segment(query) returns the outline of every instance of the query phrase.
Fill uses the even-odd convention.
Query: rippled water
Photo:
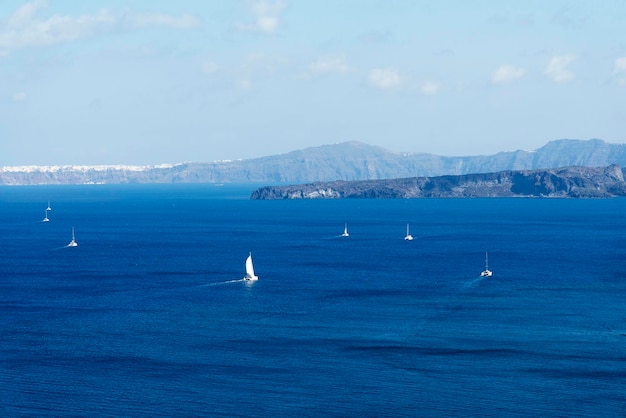
[[[254,416],[387,416],[471,415],[494,416],[620,416],[626,413],[626,200],[542,200],[538,199],[249,201],[250,186],[89,186],[0,188],[0,411],[1,415]],[[259,281],[248,286],[242,280],[247,253],[252,252]],[[481,280],[485,251],[489,251],[491,278]],[[41,222],[48,199],[51,203],[50,222]],[[73,226],[79,247],[67,248]],[[414,241],[402,240],[409,222]],[[339,237],[347,221],[350,237]]]

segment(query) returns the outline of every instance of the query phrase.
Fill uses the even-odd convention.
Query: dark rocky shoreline
[[[468,198],[491,197],[547,197],[570,198],[604,198],[620,196],[626,196],[626,184],[623,170],[616,164],[605,167],[567,167],[558,169],[538,170],[503,171],[491,173],[426,177],[419,177],[379,180],[366,180],[319,182],[298,185],[280,186],[268,186],[257,189],[250,196],[254,200],[291,199],[367,198]]]

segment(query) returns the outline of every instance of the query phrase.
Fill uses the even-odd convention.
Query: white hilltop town
[[[17,185],[78,184],[108,184],[131,183],[163,183],[172,180],[167,178],[166,173],[176,171],[176,168],[186,164],[135,165],[56,165],[42,166],[36,165],[6,166],[0,167],[0,185],[12,186]]]
[[[6,166],[0,167],[0,172],[5,173],[26,173],[45,172],[52,173],[64,171],[77,172],[100,171],[133,171],[138,172],[156,169],[165,169],[172,168],[183,163],[177,164],[140,165],[57,165],[47,166],[33,165],[11,166]]]

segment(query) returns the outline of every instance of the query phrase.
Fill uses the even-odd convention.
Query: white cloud
[[[265,33],[273,33],[277,28],[280,22],[280,15],[285,7],[284,3],[281,1],[272,2],[264,0],[257,0],[250,3],[249,12],[254,17],[254,23],[246,24],[238,23],[237,28],[242,31],[258,32]]]
[[[617,84],[621,87],[626,87],[626,57],[620,57],[615,60],[614,68],[613,73],[617,79]]]
[[[240,90],[244,90],[244,91],[252,89],[254,85],[252,81],[249,79],[238,79],[240,80],[236,80],[235,85],[236,89]]]
[[[332,73],[345,73],[349,71],[349,67],[347,61],[345,57],[340,55],[326,55],[320,57],[314,62],[309,65],[309,72],[314,75],[320,75]]]
[[[7,26],[10,27],[17,27],[22,26],[31,21],[32,17],[36,14],[38,10],[45,8],[48,4],[43,0],[38,0],[26,3],[16,10],[16,12],[9,18]]]
[[[89,37],[102,32],[110,31],[121,25],[127,25],[133,28],[160,27],[179,29],[185,29],[197,26],[200,22],[191,15],[183,15],[179,17],[175,17],[164,14],[131,14],[121,17],[106,9],[101,9],[97,13],[77,16],[71,16],[55,14],[45,17],[39,17],[47,8],[47,2],[43,0],[36,0],[23,5],[7,20],[5,25],[0,25],[0,51],[7,51],[25,48],[48,46]]]
[[[510,65],[502,65],[496,69],[492,77],[492,82],[495,84],[502,84],[511,82],[517,80],[524,76],[526,71],[522,68],[518,68]]]
[[[401,81],[398,71],[394,69],[388,68],[382,69],[372,69],[369,73],[368,77],[368,81],[370,85],[381,89],[389,89],[394,88],[400,85]]]
[[[550,79],[555,82],[560,83],[565,83],[573,80],[575,77],[574,73],[567,68],[577,57],[573,55],[565,55],[563,56],[556,56],[552,58],[545,69],[544,74]]]
[[[441,87],[439,83],[431,81],[430,81],[423,83],[420,88],[420,92],[425,95],[433,95],[438,93]]]
[[[27,98],[27,97],[26,93],[22,92],[18,92],[14,94],[13,93],[12,100],[15,102],[24,102]]]
[[[199,26],[200,22],[196,17],[188,14],[184,14],[178,17],[173,16],[161,13],[152,13],[148,14],[139,14],[130,16],[129,20],[133,26],[138,28],[153,27],[162,27],[176,29],[190,29]]]
[[[614,69],[614,73],[616,74],[626,72],[626,57],[620,57],[615,60]]]
[[[202,72],[206,74],[214,74],[218,72],[219,68],[219,67],[216,63],[207,61],[202,64]]]
[[[280,58],[275,56],[262,53],[249,53],[243,60],[239,67],[240,71],[250,77],[257,79],[257,78],[270,76],[275,74],[282,66]]]
[[[47,7],[47,3],[43,1],[35,1],[23,5],[9,18],[7,24],[0,29],[0,48],[9,50],[32,47],[46,46],[74,40],[88,36],[100,30],[110,27],[115,24],[115,18],[104,8],[94,15],[86,15],[75,17],[56,15],[41,20],[36,17],[37,13]]]

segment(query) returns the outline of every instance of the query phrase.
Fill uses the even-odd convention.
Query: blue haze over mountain
[[[423,153],[396,153],[381,147],[354,141],[299,150],[255,159],[176,164],[169,166],[149,166],[131,169],[123,166],[80,167],[72,166],[19,168],[15,167],[0,168],[0,184],[10,185],[29,184],[140,183],[219,183],[223,182],[294,183],[341,180],[369,180],[498,172],[506,170],[522,170],[545,169],[573,166],[602,167],[614,164],[626,167],[626,144],[610,144],[600,139],[582,140],[561,139],[553,141],[534,151],[523,151],[501,152],[494,155],[464,156],[441,156]]]

